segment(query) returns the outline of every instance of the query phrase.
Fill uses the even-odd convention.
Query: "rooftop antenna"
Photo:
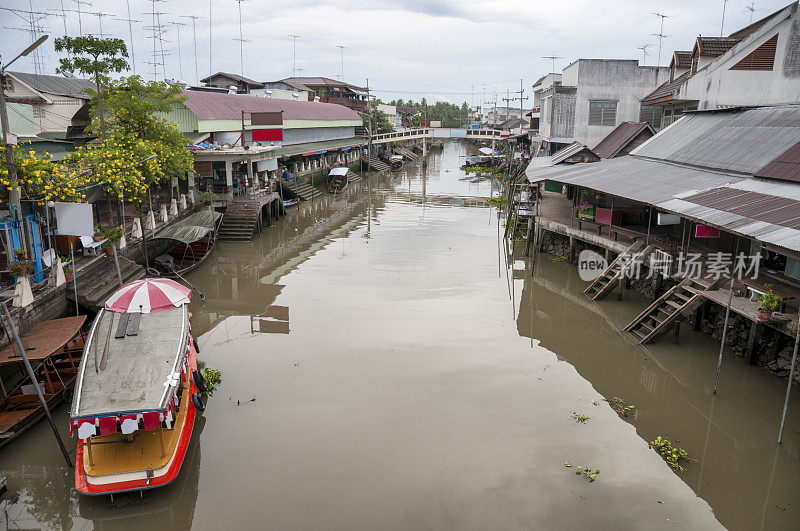
[[[203,18],[195,15],[184,15],[179,18],[188,18],[192,20],[193,38],[194,57],[195,69],[195,76],[199,84],[199,73],[198,62],[197,47],[196,24],[196,19]]]
[[[723,0],[722,17],[721,23],[720,36],[723,36],[724,32],[725,13],[726,11],[727,0]]]
[[[239,39],[235,38],[233,39],[239,41],[240,47],[240,65],[241,75],[244,76],[243,51],[243,44],[250,41],[243,38],[242,27],[242,3],[248,0],[237,0],[238,5],[239,17]]]
[[[556,73],[555,70],[555,60],[560,59],[564,58],[560,56],[555,56],[555,54],[554,54],[550,56],[543,56],[542,58],[546,59],[550,59],[552,63],[552,72],[550,73]]]
[[[25,23],[24,27],[11,27],[5,26],[3,28],[18,31],[23,31],[29,33],[31,42],[36,42],[44,33],[45,28],[40,23],[48,17],[50,13],[39,11],[34,11],[32,7],[32,2],[29,2],[29,7],[27,10],[2,7],[1,9],[9,12],[21,19]],[[33,49],[34,73],[39,74],[43,73],[42,61],[42,57],[39,49]]]
[[[161,2],[166,0],[149,0],[153,11],[142,13],[151,15],[153,25],[144,27],[144,29],[153,31],[148,38],[153,40],[152,61],[145,63],[152,65],[153,69],[152,73],[154,82],[158,77],[158,66],[161,65],[163,77],[166,78],[165,72],[164,61],[165,54],[163,48],[163,39],[164,31],[161,25],[160,16],[167,13],[158,12],[155,6],[157,2]],[[159,54],[161,58],[161,61],[158,60]],[[160,54],[159,53],[160,46]]]
[[[74,9],[66,11],[75,12],[78,14],[79,34],[81,36],[83,36],[82,27],[82,13],[90,13],[86,11],[82,11],[81,5],[92,6],[91,2],[86,1],[82,0],[70,0],[77,5]]]
[[[103,31],[102,25],[102,21],[103,17],[108,17],[113,16],[112,14],[108,13],[104,13],[100,11],[96,12],[91,12],[90,14],[98,17],[99,26],[100,32],[96,35],[101,38],[102,38],[106,35]]]
[[[340,49],[341,59],[341,74],[340,81],[342,81],[343,83],[344,77],[344,64],[343,51],[345,47],[346,46],[340,45],[335,46]]]
[[[302,72],[306,69],[304,68],[297,68],[297,72],[302,76]]]
[[[651,35],[659,38],[659,44],[658,61],[656,66],[660,66],[661,64],[662,42],[664,38],[671,37],[663,33],[664,20],[671,17],[668,15],[666,15],[656,12],[652,14],[660,18],[660,28],[659,33]]]
[[[63,26],[64,30],[64,36],[67,36],[68,32],[67,28],[66,19],[67,18],[66,11],[64,7],[64,1],[60,0],[61,9],[49,9],[48,12],[54,16],[59,17],[62,19]]]
[[[287,35],[293,39],[293,77],[296,77],[296,70],[297,72],[296,65],[296,39],[300,37],[299,35],[289,34],[291,35]]]
[[[752,24],[754,16],[754,15],[756,11],[760,11],[762,9],[756,8],[755,7],[755,0],[753,0],[750,6],[746,6],[746,10],[750,11],[750,21]]]
[[[648,55],[647,48],[653,44],[647,43],[636,48],[640,50],[641,50],[643,55],[642,60],[642,65],[646,67],[646,58],[649,54]]]
[[[179,70],[179,79],[183,80],[182,67],[182,57],[180,43],[180,26],[184,26],[187,24],[183,23],[170,21],[166,24],[176,27],[176,38],[178,54]]]
[[[212,7],[212,0],[209,0],[209,76],[213,75],[212,66]]]
[[[131,19],[130,6],[130,0],[126,0],[127,14],[127,18],[123,18],[115,17],[115,19],[124,22],[128,22],[129,30],[129,49],[131,56],[131,61],[132,69],[134,76],[136,73],[134,48],[133,45],[133,38],[132,23],[134,22],[139,23],[143,21],[139,20]]]

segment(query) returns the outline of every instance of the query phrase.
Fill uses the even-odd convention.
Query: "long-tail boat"
[[[348,184],[348,177],[349,169],[346,167],[335,167],[331,169],[327,178],[328,189],[329,193],[340,193],[344,191]]]
[[[48,408],[52,408],[69,396],[76,376],[84,343],[82,329],[87,316],[76,316],[40,322],[35,325],[20,338],[28,358],[34,367],[34,373],[39,383]],[[9,391],[0,379],[0,390],[3,396],[0,400],[0,448],[18,437],[43,417],[45,413],[30,377],[25,376]],[[0,369],[5,374],[19,372],[23,364],[21,355],[13,341],[12,343],[0,352]],[[17,371],[6,369],[17,365]]]
[[[85,345],[70,414],[70,429],[79,439],[76,455],[75,478],[76,490],[85,495],[100,495],[147,490],[169,484],[177,478],[189,445],[197,410],[205,407],[196,392],[205,385],[197,369],[196,344],[191,332],[188,304],[191,291],[176,282],[165,279],[144,279],[123,286],[107,302],[94,321]]]
[[[203,210],[193,214],[168,226],[149,241],[153,245],[158,245],[159,241],[167,240],[176,242],[163,254],[155,257],[155,266],[161,276],[168,278],[179,278],[196,267],[210,255],[213,249],[216,232],[223,214],[210,210]]]

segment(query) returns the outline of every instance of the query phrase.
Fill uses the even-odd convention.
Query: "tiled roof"
[[[646,103],[673,95],[682,84],[691,77],[691,72],[689,70],[677,78],[670,82],[666,82],[660,86],[655,91],[644,97],[642,101]]]
[[[652,137],[655,133],[651,125],[646,122],[639,122],[625,121],[618,126],[597,145],[593,151],[602,158],[613,158],[618,154],[635,138],[644,131],[649,131]]]
[[[675,68],[690,68],[692,60],[692,51],[675,51],[673,57],[672,63],[673,63]]]
[[[203,79],[199,80],[204,83],[208,83],[213,77],[221,76],[229,78],[243,83],[249,85],[262,86],[264,83],[257,81],[235,74],[223,72],[218,72]]]
[[[71,78],[60,76],[35,74],[18,72],[6,72],[10,75],[31,88],[41,93],[73,97],[89,100],[89,96],[81,91],[85,89],[95,89],[95,83],[87,79]]]
[[[754,176],[758,177],[788,181],[800,182],[800,141],[755,173]]]
[[[365,91],[365,88],[361,87],[337,80],[325,77],[291,77],[279,80],[283,82],[292,85],[299,84],[309,87],[319,86],[344,87],[353,90]]]
[[[699,55],[704,56],[719,56],[726,52],[740,41],[742,38],[728,37],[705,37],[701,36],[697,38],[695,47],[698,51]]]
[[[185,99],[182,103],[201,120],[241,120],[242,112],[283,112],[283,120],[356,120],[361,122],[361,118],[356,112],[341,105],[316,102],[288,100],[247,95],[197,91],[183,91]]]

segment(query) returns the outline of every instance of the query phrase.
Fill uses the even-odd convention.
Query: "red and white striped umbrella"
[[[172,280],[161,278],[150,278],[135,281],[125,285],[115,292],[106,302],[105,308],[111,311],[123,313],[127,312],[138,313],[146,313],[163,311],[189,302],[192,294],[190,289]]]

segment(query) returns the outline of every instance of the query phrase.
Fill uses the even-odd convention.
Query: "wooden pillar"
[[[568,260],[571,264],[574,258],[574,237],[570,235],[569,239]]]
[[[758,325],[758,321],[753,321],[749,332],[747,345],[744,354],[745,359],[747,359],[750,365],[755,365],[758,360],[758,353],[754,350],[755,342],[761,329]],[[777,336],[776,341],[777,343]]]
[[[225,160],[226,185],[229,187],[233,187],[233,177],[232,162],[229,160]]]
[[[528,220],[527,232],[526,241],[526,245],[525,256],[530,256],[530,250],[533,239],[534,232],[533,225],[533,219],[531,216]]]
[[[681,323],[681,319],[676,319],[674,323],[673,330],[673,338],[675,344],[679,343],[679,339]]]

